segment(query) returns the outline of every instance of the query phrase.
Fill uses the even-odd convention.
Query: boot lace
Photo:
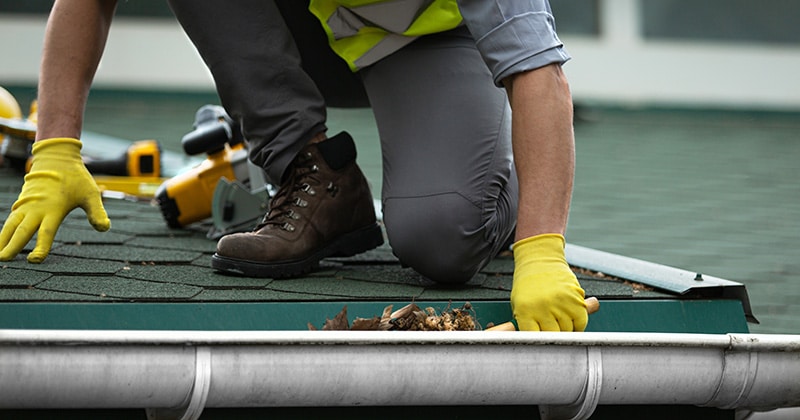
[[[313,186],[319,184],[319,180],[313,175],[319,172],[319,168],[314,162],[310,152],[305,152],[299,155],[292,164],[291,171],[288,179],[275,195],[271,201],[269,210],[255,229],[258,230],[266,226],[271,225],[290,232],[296,229],[292,222],[300,219],[300,215],[296,209],[307,207],[309,202],[303,197],[316,195],[317,191]]]

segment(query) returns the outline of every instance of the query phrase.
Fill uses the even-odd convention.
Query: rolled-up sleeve
[[[502,80],[511,75],[556,63],[562,64],[571,58],[556,32],[555,21],[548,0],[458,0],[459,8],[466,24],[475,39],[477,47],[493,76],[495,84],[502,87]]]

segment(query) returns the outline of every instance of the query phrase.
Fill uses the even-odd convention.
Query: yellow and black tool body
[[[160,186],[155,197],[168,226],[178,229],[212,216],[212,202],[215,190],[221,179],[234,180],[247,178],[246,171],[247,153],[239,126],[229,117],[221,107],[213,105],[205,105],[198,110],[195,117],[194,130],[184,136],[181,141],[184,151],[189,155],[207,154],[207,158],[194,167],[169,179]]]
[[[104,193],[109,192],[122,193],[128,196],[143,198],[152,198],[161,184],[169,179],[162,176],[161,148],[159,143],[155,140],[141,140],[133,143],[121,154],[117,158],[101,159],[95,159],[88,157],[84,157],[84,162],[98,186]]]
[[[84,162],[88,170],[94,175],[106,175],[124,177],[161,177],[161,159],[160,161],[161,149],[159,143],[155,140],[141,140],[135,142],[124,151],[121,155],[116,158],[106,159],[100,159],[84,158]]]

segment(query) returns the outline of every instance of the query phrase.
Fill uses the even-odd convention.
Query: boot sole
[[[237,259],[213,254],[211,261],[211,267],[219,271],[251,277],[266,278],[284,278],[300,276],[318,268],[320,260],[329,257],[349,257],[376,248],[384,243],[383,236],[380,226],[376,223],[341,236],[334,241],[316,251],[307,257],[300,259],[275,262],[260,262]]]

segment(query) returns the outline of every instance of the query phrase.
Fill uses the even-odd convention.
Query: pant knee
[[[480,209],[461,195],[454,193],[433,196],[409,198],[390,198],[384,204],[384,220],[390,245],[394,253],[403,263],[429,279],[442,284],[461,284],[470,280],[488,260],[490,245],[486,239],[485,227],[481,217]]]

